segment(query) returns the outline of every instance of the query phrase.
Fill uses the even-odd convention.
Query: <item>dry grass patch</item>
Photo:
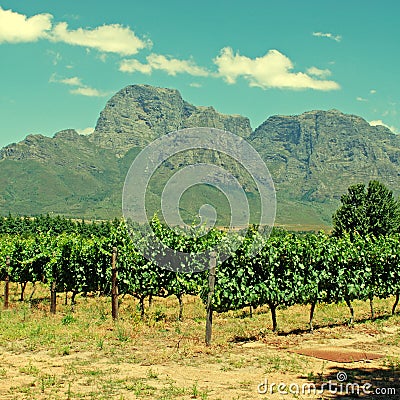
[[[145,318],[141,321],[136,299],[126,295],[121,301],[119,321],[114,323],[111,318],[111,303],[109,298],[78,296],[73,313],[70,305],[63,305],[64,296],[59,296],[56,315],[50,315],[46,289],[40,288],[35,303],[17,301],[18,292],[13,288],[12,306],[8,311],[0,310],[0,398],[6,400],[41,399],[152,399],[156,400],[179,399],[267,399],[269,396],[257,394],[257,387],[266,377],[271,381],[292,383],[322,382],[344,369],[358,379],[372,379],[376,384],[391,383],[398,379],[400,368],[400,316],[388,316],[393,300],[376,300],[377,319],[369,320],[369,304],[355,301],[356,323],[348,325],[348,311],[345,305],[318,305],[315,317],[316,329],[312,335],[307,329],[309,307],[299,305],[278,311],[280,330],[278,334],[272,333],[269,310],[266,306],[255,310],[251,319],[247,310],[214,315],[213,344],[210,348],[204,345],[205,313],[203,304],[195,297],[185,297],[184,320],[178,321],[179,305],[175,298],[154,299],[151,308],[147,308]],[[312,348],[323,345],[380,352],[384,357],[380,360],[374,360],[369,363],[352,363],[346,366],[340,363],[328,362],[290,352],[300,346]],[[306,397],[286,396],[285,398],[302,398]]]

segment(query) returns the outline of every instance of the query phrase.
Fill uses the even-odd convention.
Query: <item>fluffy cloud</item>
[[[49,80],[49,82],[54,83],[60,83],[71,86],[84,86],[82,82],[81,78],[74,76],[75,77],[65,78],[58,78],[56,74],[52,74]]]
[[[59,82],[67,85],[74,86],[83,86],[83,84],[80,78],[75,76],[75,77],[61,79]]]
[[[372,126],[376,126],[381,125],[389,129],[394,133],[398,134],[400,133],[398,129],[396,127],[392,126],[390,126],[386,124],[381,120],[374,120],[369,122],[369,124]]]
[[[50,36],[51,40],[57,42],[63,42],[72,45],[76,45],[96,49],[102,52],[107,52],[116,53],[122,55],[131,55],[135,54],[140,50],[150,45],[150,42],[141,39],[135,35],[135,33],[128,28],[118,24],[105,25],[92,29],[87,29],[79,28],[75,30],[69,30],[67,22],[61,22],[54,27]]]
[[[210,73],[203,68],[198,66],[191,60],[181,60],[173,58],[168,58],[163,55],[152,54],[147,57],[148,64],[154,69],[159,70],[164,70],[168,75],[172,75],[174,76],[178,73],[186,73],[193,76],[208,76]]]
[[[151,42],[138,37],[129,27],[125,27],[119,24],[104,25],[91,29],[79,28],[75,30],[69,29],[67,22],[61,22],[53,26],[52,22],[53,16],[47,13],[43,14],[38,14],[31,17],[9,10],[5,10],[0,7],[0,43],[5,42],[13,43],[24,42],[32,42],[41,39],[47,39],[56,42],[60,42],[83,47],[95,49],[101,52],[108,53],[116,53],[124,56],[136,54],[141,49],[151,46]]]
[[[366,102],[369,100],[360,96],[359,96],[355,98],[357,99],[355,100],[362,102]]]
[[[126,59],[121,61],[119,68],[120,72],[129,72],[127,73],[139,72],[145,74],[150,74],[152,71],[152,67],[148,64],[144,64],[134,59]]]
[[[234,54],[232,48],[226,47],[221,50],[219,57],[214,58],[214,62],[218,68],[218,76],[222,77],[227,83],[232,84],[236,82],[237,78],[242,76],[249,81],[250,86],[256,86],[264,89],[271,88],[300,89],[306,89],[323,90],[325,91],[339,89],[340,86],[335,81],[316,79],[305,73],[301,72],[292,72],[294,67],[290,59],[276,50],[271,50],[263,56],[252,59],[238,53]]]
[[[29,42],[33,42],[45,37],[52,26],[52,14],[38,14],[29,18],[26,16],[10,10],[5,10],[0,7],[0,43],[7,42],[12,43]]]
[[[328,69],[320,69],[316,67],[312,67],[307,69],[307,73],[310,75],[312,75],[321,78],[325,78],[331,75],[331,71]]]
[[[317,32],[313,32],[312,35],[318,37],[323,37],[331,39],[337,42],[340,42],[342,38],[342,36],[341,35],[337,35],[327,32],[329,33]]]
[[[232,48],[226,47],[221,50],[220,55],[213,60],[218,69],[218,73],[212,73],[204,68],[199,66],[192,60],[181,60],[157,54],[150,54],[146,59],[147,63],[142,63],[135,59],[126,59],[121,61],[119,70],[123,72],[139,72],[145,74],[151,74],[153,70],[163,70],[169,75],[174,76],[179,73],[185,73],[193,76],[208,77],[206,76],[222,77],[228,84],[234,84],[239,77],[243,77],[249,81],[250,86],[257,86],[265,89],[274,87],[276,88],[299,89],[331,90],[338,89],[339,85],[333,81],[320,79],[330,75],[331,71],[327,69],[323,70],[315,67],[308,68],[308,73],[298,72],[293,72],[293,64],[289,58],[276,50],[271,50],[264,56],[253,59],[243,56],[238,53],[234,54]]]
[[[49,82],[56,83],[60,83],[69,86],[76,86],[76,88],[70,90],[70,93],[76,95],[81,95],[89,97],[104,97],[109,95],[108,91],[107,93],[94,88],[92,88],[84,84],[80,78],[76,76],[68,78],[59,78],[55,73],[50,77]]]
[[[86,86],[82,86],[84,87],[79,87],[75,89],[70,90],[71,94],[87,96],[88,97],[104,97],[109,95],[109,93],[101,91],[97,89]]]
[[[277,50],[271,50],[263,56],[252,59],[234,52],[230,47],[225,47],[213,61],[217,68],[217,72],[211,72],[205,68],[198,65],[191,59],[183,60],[168,56],[152,53],[147,56],[144,63],[134,59],[124,59],[120,62],[119,70],[123,72],[139,72],[145,74],[150,74],[155,70],[163,71],[169,75],[173,76],[184,73],[197,77],[220,77],[230,84],[235,83],[240,76],[249,81],[249,86],[256,86],[264,89],[271,88],[328,90],[339,89],[338,83],[324,79],[331,75],[330,70],[311,67],[305,72],[295,72],[292,61]],[[34,41],[42,39],[84,47],[89,51],[93,49],[98,50],[102,61],[106,61],[106,53],[113,53],[123,56],[130,56],[151,45],[151,41],[138,37],[130,28],[118,24],[104,25],[90,29],[84,28],[70,29],[67,22],[52,23],[53,16],[49,14],[38,14],[31,17],[9,10],[5,10],[0,7],[0,43],[5,42],[13,43]],[[64,78],[60,79],[54,75],[50,81],[76,87],[70,93],[88,96],[103,96],[107,94],[83,84],[79,77]],[[341,36],[328,33],[314,32],[314,36],[323,36],[339,41]],[[57,52],[55,56],[54,62],[55,66],[61,58]]]
[[[119,70],[123,72],[138,72],[146,74],[150,74],[154,70],[163,70],[169,75],[175,76],[178,73],[186,73],[193,76],[208,76],[209,72],[205,69],[196,65],[193,60],[181,60],[153,53],[146,58],[147,62],[146,64],[140,62],[134,59],[126,59],[121,61]]]

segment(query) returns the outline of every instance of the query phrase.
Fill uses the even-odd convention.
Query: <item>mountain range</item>
[[[121,200],[123,183],[127,172],[136,155],[153,140],[178,129],[203,126],[227,130],[244,138],[258,151],[271,172],[277,195],[277,223],[291,228],[316,229],[331,226],[331,214],[338,207],[341,196],[351,184],[377,179],[384,183],[398,195],[400,178],[400,138],[384,126],[372,126],[361,117],[342,113],[336,110],[316,110],[293,116],[271,116],[253,131],[248,118],[238,115],[225,115],[218,112],[212,107],[195,106],[185,101],[177,90],[153,87],[148,85],[133,85],[122,89],[107,102],[98,119],[94,132],[88,135],[82,135],[72,129],[60,131],[51,138],[43,135],[29,135],[21,142],[8,145],[0,150],[0,214],[13,214],[34,215],[44,213],[51,213],[80,218],[110,219],[121,215]],[[204,188],[182,197],[182,212],[191,207],[200,205],[215,193],[211,188]]]

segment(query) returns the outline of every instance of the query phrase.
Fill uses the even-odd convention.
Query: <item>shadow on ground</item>
[[[340,369],[333,368],[322,376],[309,376],[305,377],[309,382],[314,384],[322,398],[337,399],[356,399],[360,398],[365,399],[383,399],[394,400],[400,399],[400,365],[388,365],[385,367],[380,368],[340,367]]]

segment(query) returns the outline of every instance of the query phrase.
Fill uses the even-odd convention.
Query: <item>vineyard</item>
[[[396,296],[391,312],[395,314],[400,292],[400,235],[361,237],[356,234],[343,236],[339,238],[322,233],[298,235],[276,230],[263,244],[263,248],[257,255],[249,257],[248,253],[256,233],[251,233],[244,237],[242,246],[222,263],[217,262],[212,308],[219,313],[249,307],[249,311],[266,304],[270,308],[274,332],[278,328],[277,309],[297,304],[310,306],[310,328],[313,329],[313,315],[317,304],[341,303],[345,302],[349,309],[350,322],[354,321],[353,300],[370,301],[372,319],[374,315],[373,299]],[[38,282],[46,284],[53,295],[57,292],[72,293],[72,305],[77,294],[94,293],[103,296],[111,296],[112,256],[113,246],[117,249],[118,292],[120,296],[130,295],[138,299],[142,317],[145,313],[145,300],[157,297],[176,296],[180,305],[179,319],[183,316],[183,295],[199,295],[205,305],[209,294],[209,269],[199,272],[174,272],[151,263],[139,253],[129,235],[124,223],[117,221],[105,224],[87,224],[48,219],[53,226],[44,225],[45,217],[39,226],[33,226],[38,221],[13,219],[14,228],[10,228],[10,221],[1,223],[0,254],[1,280],[16,282],[21,286],[21,300],[26,296],[24,292],[28,282],[34,285]],[[169,247],[188,252],[213,248],[215,244],[224,240],[225,233],[216,230],[198,239],[187,239],[167,229],[157,220],[153,220],[154,233]],[[187,265],[187,270],[198,271],[200,265]],[[54,225],[63,226],[57,230]]]

